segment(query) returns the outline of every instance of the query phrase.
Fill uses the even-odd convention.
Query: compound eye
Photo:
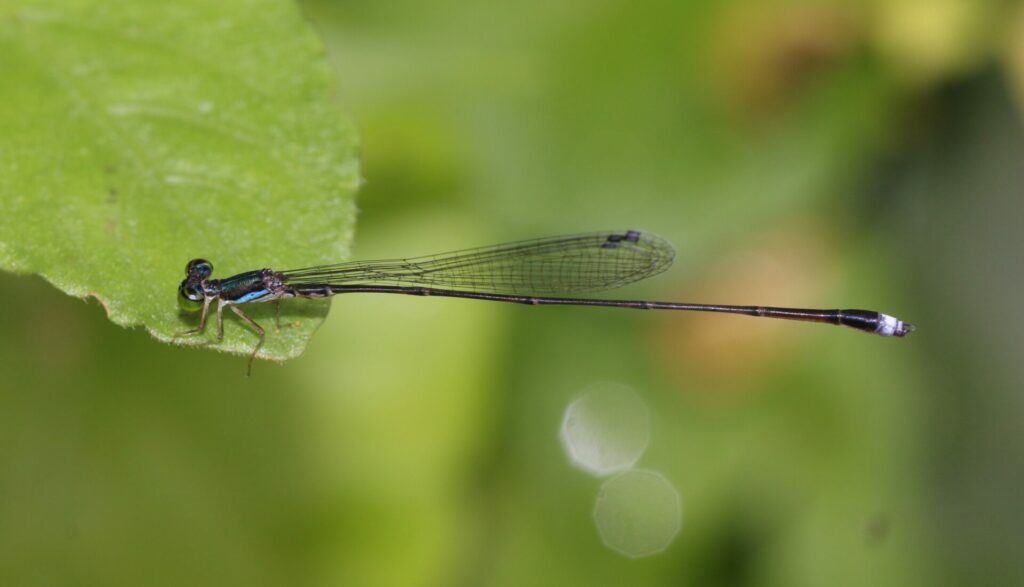
[[[186,267],[186,275],[189,276],[196,275],[202,278],[208,277],[212,274],[213,268],[212,264],[208,261],[204,259],[197,259],[190,260]]]
[[[202,307],[202,303],[204,299],[202,295],[197,289],[191,288],[187,288],[183,286],[179,288],[179,294],[178,298],[179,306],[184,310],[192,312],[193,311],[197,311]]]

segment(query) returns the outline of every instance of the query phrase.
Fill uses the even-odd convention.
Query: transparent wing
[[[619,287],[662,272],[670,266],[674,257],[674,250],[668,242],[654,234],[631,230],[597,232],[529,240],[414,258],[343,263],[281,272],[288,283],[298,285],[322,284],[337,285],[369,284],[430,287],[444,289],[514,294],[543,294],[595,292]]]

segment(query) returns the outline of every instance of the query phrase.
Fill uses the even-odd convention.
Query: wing
[[[521,241],[416,258],[343,263],[281,272],[288,283],[298,285],[322,284],[337,285],[369,284],[430,287],[444,289],[512,294],[558,294],[593,292],[616,288],[660,273],[670,266],[675,252],[668,242],[654,234],[629,230],[598,232]]]

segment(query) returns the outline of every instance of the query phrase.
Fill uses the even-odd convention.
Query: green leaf
[[[359,182],[356,139],[352,128],[332,103],[332,81],[321,46],[292,3],[280,0],[175,0],[171,2],[113,2],[109,0],[24,0],[0,4],[0,269],[39,274],[70,295],[97,297],[113,322],[126,326],[143,325],[157,339],[185,344],[209,344],[217,328],[212,319],[205,337],[175,338],[174,334],[197,325],[198,315],[181,313],[175,299],[188,260],[199,256],[214,262],[216,278],[263,267],[283,269],[346,260],[354,223],[354,192]],[[299,355],[328,310],[327,302],[284,301],[280,333],[273,328],[274,308],[269,304],[245,306],[246,313],[269,328],[261,357],[279,360]],[[225,312],[226,340],[212,349],[250,353],[258,337],[231,312]]]

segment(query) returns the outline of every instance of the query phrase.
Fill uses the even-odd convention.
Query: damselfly
[[[609,290],[649,277],[667,269],[674,259],[674,250],[668,242],[655,235],[634,230],[597,232],[529,240],[408,259],[350,262],[283,271],[263,269],[244,272],[225,279],[211,279],[213,264],[203,259],[194,259],[186,265],[186,277],[178,289],[181,301],[202,306],[199,327],[179,334],[185,336],[203,332],[212,302],[217,300],[217,341],[223,340],[223,311],[226,306],[254,329],[260,338],[249,358],[248,369],[265,340],[265,329],[239,309],[241,304],[274,301],[289,297],[322,298],[338,294],[362,292],[465,298],[535,305],[577,305],[659,310],[715,312],[835,324],[883,336],[903,337],[915,329],[911,324],[875,311],[853,309],[827,310],[671,302],[598,299],[557,296]]]

